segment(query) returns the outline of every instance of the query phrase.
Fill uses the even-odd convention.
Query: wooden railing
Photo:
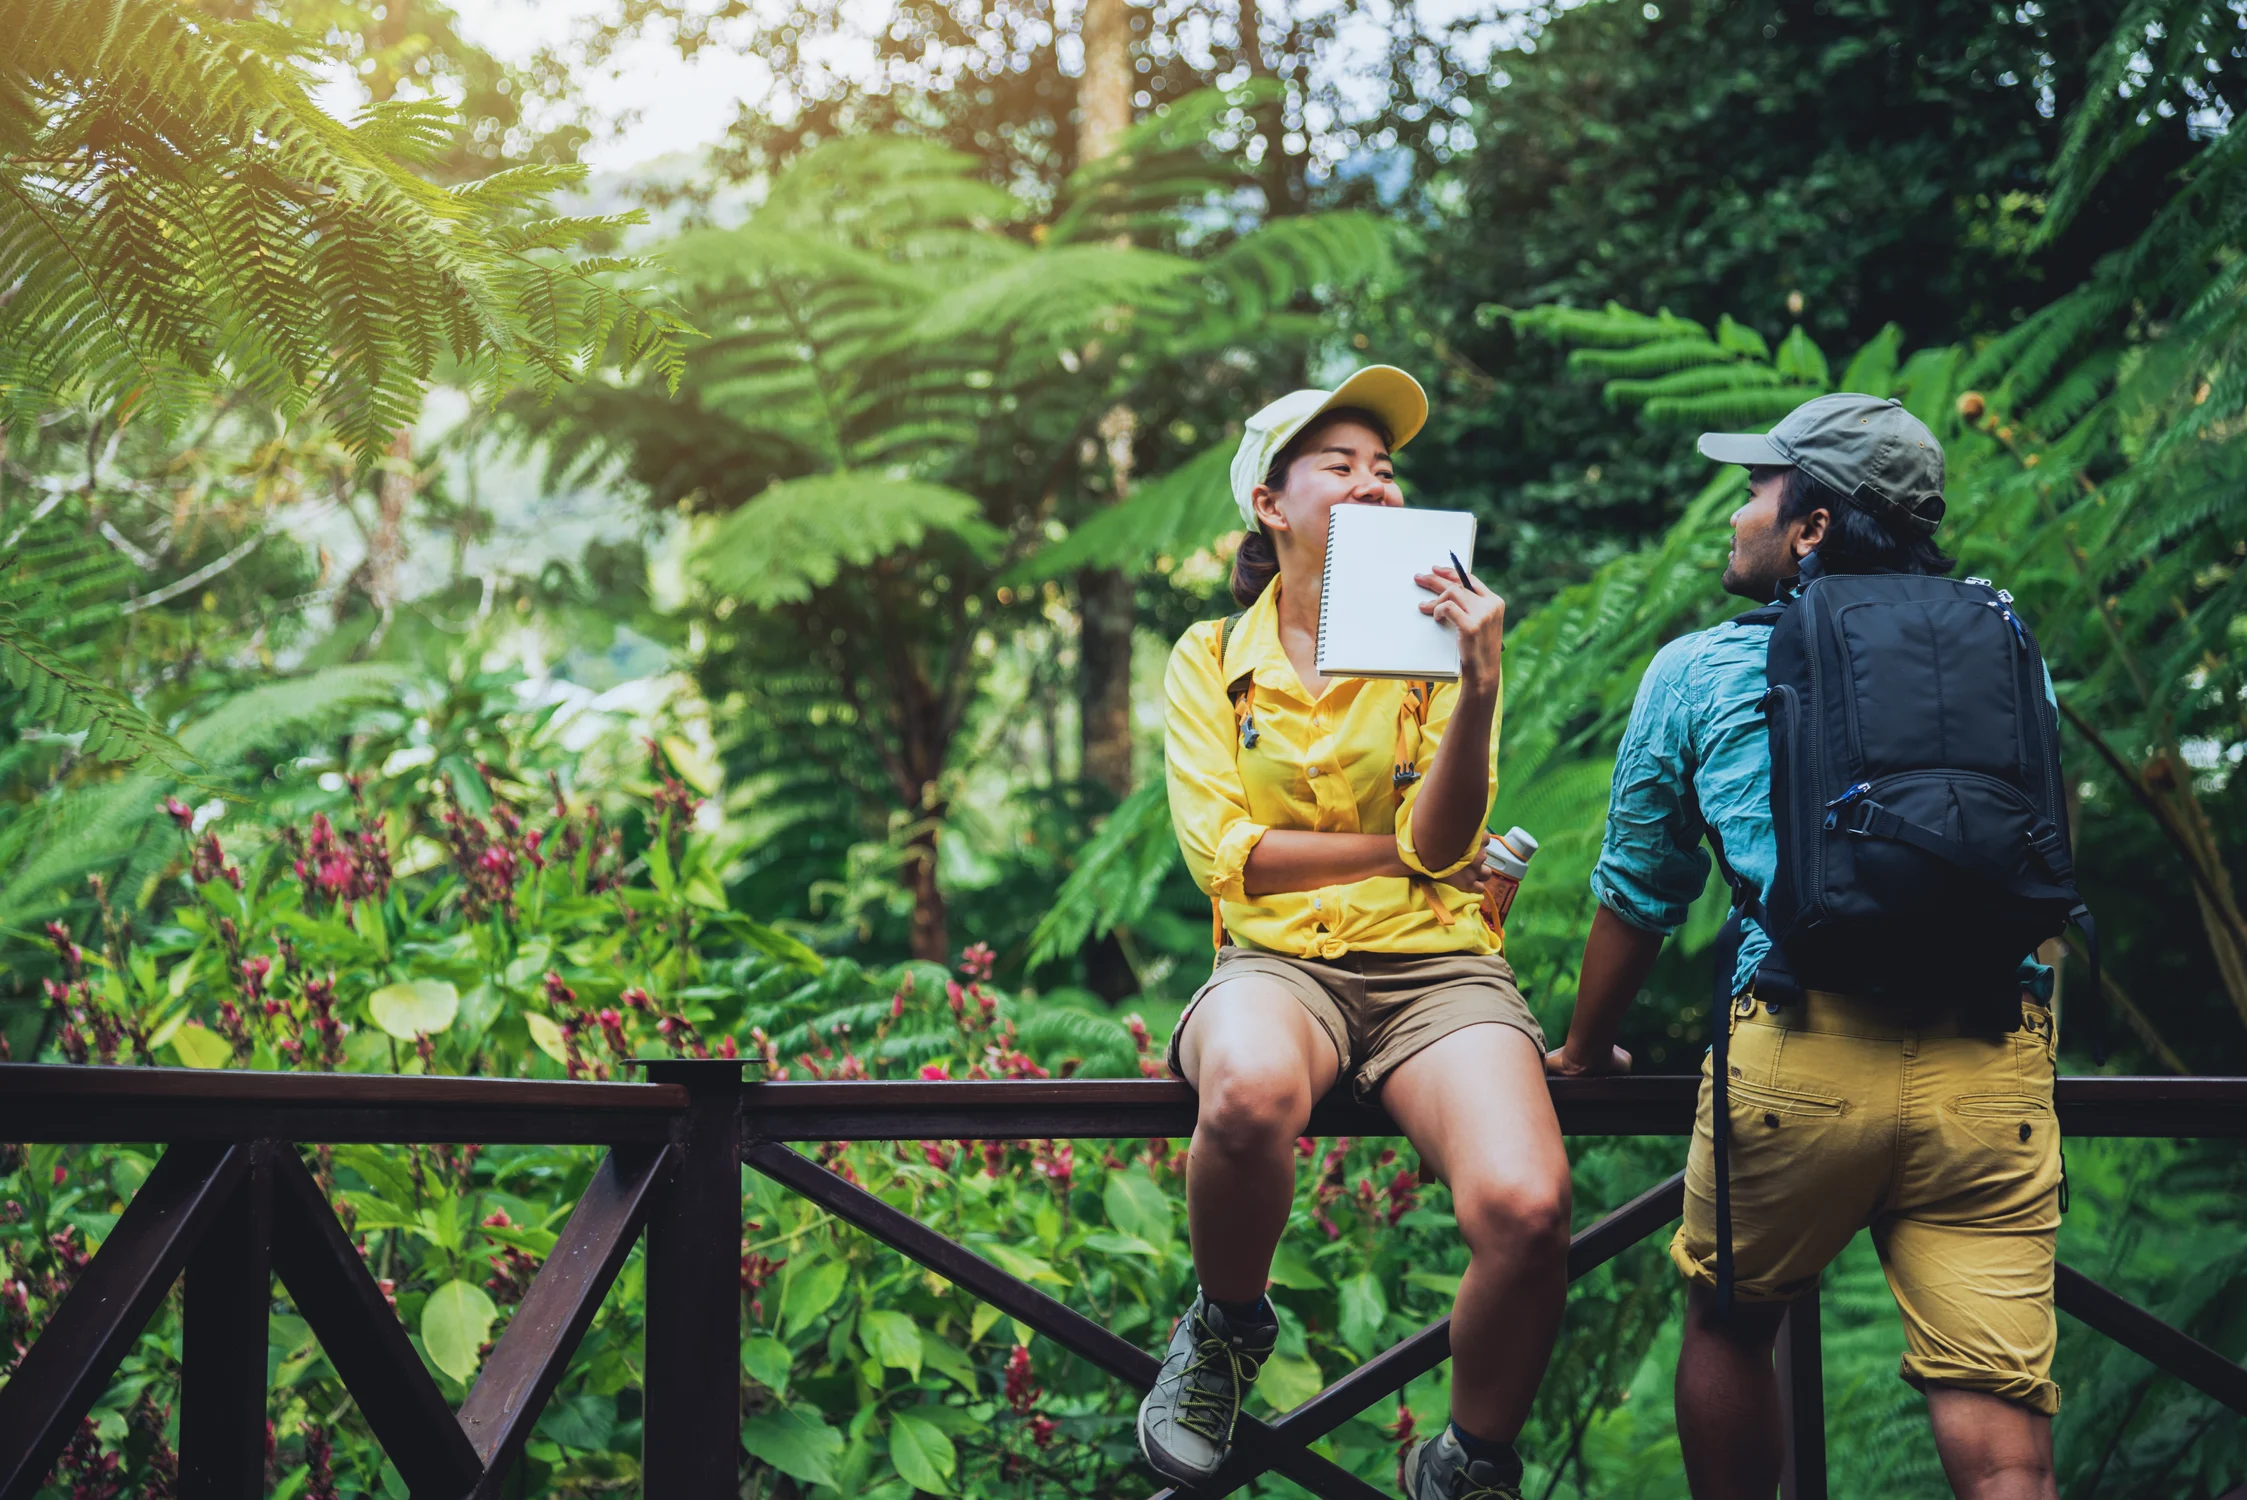
[[[185,1276],[179,1446],[181,1500],[249,1500],[263,1493],[267,1323],[277,1276],[417,1500],[495,1497],[635,1241],[647,1236],[643,1480],[648,1500],[735,1500],[741,1490],[741,1165],[753,1168],[1136,1388],[1152,1382],[1157,1358],[819,1165],[789,1144],[810,1141],[1186,1137],[1193,1127],[1194,1099],[1182,1085],[1159,1081],[743,1083],[738,1062],[650,1062],[644,1084],[0,1065],[0,1142],[164,1142],[168,1148],[0,1392],[0,1500],[30,1500],[175,1281]],[[298,1153],[298,1145],[347,1142],[600,1144],[611,1150],[457,1413],[449,1406]],[[1375,1500],[1386,1492],[1311,1451],[1310,1444],[1449,1357],[1447,1321],[1436,1321],[1269,1423],[1244,1417],[1233,1463],[1197,1496],[1224,1495],[1273,1470],[1328,1500]],[[2247,1138],[2247,1078],[2065,1078],[2056,1095],[2064,1135]],[[2247,1370],[2062,1264],[2059,1307],[2235,1411],[2247,1414]],[[1553,1098],[1567,1134],[1684,1136],[1691,1129],[1698,1079],[1682,1076],[1555,1081]],[[1818,1301],[1814,1292],[1791,1307],[1778,1348],[1788,1442],[1786,1500],[1826,1497]],[[1669,1177],[1574,1235],[1568,1265],[1573,1282],[1678,1216],[1683,1176]],[[1395,1135],[1382,1114],[1337,1099],[1320,1104],[1309,1127],[1315,1135]]]

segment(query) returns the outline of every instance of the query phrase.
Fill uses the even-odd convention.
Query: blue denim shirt
[[[1769,626],[1726,623],[1674,640],[1657,654],[1642,679],[1614,770],[1605,840],[1590,882],[1598,902],[1635,927],[1667,935],[1683,924],[1689,906],[1705,889],[1712,861],[1702,842],[1712,826],[1735,873],[1769,899],[1778,857],[1770,807],[1771,765],[1766,724],[1758,705],[1765,692]],[[1752,919],[1743,919],[1734,993],[1746,989],[1772,941]],[[2023,983],[2042,992],[2049,982],[2049,971],[2029,958],[2023,965]]]

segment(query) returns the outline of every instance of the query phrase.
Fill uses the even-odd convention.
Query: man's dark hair
[[[1778,508],[1778,521],[1783,525],[1799,520],[1816,510],[1825,508],[1831,519],[1824,539],[1816,549],[1823,571],[1832,574],[1886,572],[1914,574],[1947,574],[1956,568],[1956,560],[1940,550],[1931,536],[1901,536],[1800,467],[1789,466],[1780,471],[1786,477]],[[1751,470],[1751,482],[1773,471],[1759,468]]]

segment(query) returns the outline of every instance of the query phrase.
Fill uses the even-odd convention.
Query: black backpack
[[[1770,740],[1777,867],[1768,902],[1718,860],[1735,892],[1736,911],[1753,915],[1775,944],[1755,978],[1758,998],[1782,1007],[1810,988],[1949,1008],[1973,1029],[1994,1032],[2018,1025],[2018,963],[2072,921],[2083,929],[2097,986],[2097,932],[2076,888],[2066,829],[2057,717],[2045,694],[2042,655],[2007,594],[1987,581],[1894,573],[1822,574],[1812,558],[1796,598],[1739,616],[1740,623],[1771,625],[1764,709]],[[1730,1303],[1727,1058],[1735,928],[1719,946],[1714,1064],[1720,1309]]]

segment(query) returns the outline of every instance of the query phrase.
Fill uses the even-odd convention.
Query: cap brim
[[[1416,379],[1400,368],[1376,364],[1358,370],[1339,385],[1318,408],[1297,425],[1296,431],[1324,412],[1340,408],[1359,408],[1374,414],[1388,427],[1391,452],[1402,449],[1425,425],[1429,409],[1427,395]]]
[[[1794,460],[1767,434],[1705,433],[1697,440],[1698,451],[1707,458],[1720,463],[1753,466],[1785,466],[1794,464]]]

